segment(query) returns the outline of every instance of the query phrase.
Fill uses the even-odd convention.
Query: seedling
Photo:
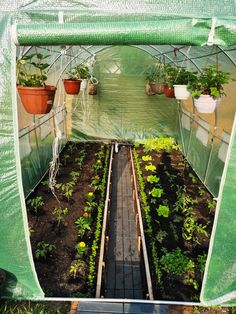
[[[63,193],[64,191],[63,195],[67,198],[68,202],[71,196],[72,198],[73,191],[72,187],[76,184],[75,183],[73,180],[69,182],[64,184],[62,183],[56,184],[56,188],[61,190]]]
[[[194,185],[195,183],[196,185],[197,181],[196,175],[195,177],[192,173],[188,173],[190,174],[188,175]]]
[[[44,201],[42,196],[37,196],[37,197],[30,199],[27,201],[27,204],[30,205],[30,206],[37,214],[38,209],[44,205]]]
[[[150,184],[158,183],[160,179],[160,178],[155,175],[149,175],[147,178],[147,182],[152,183]]]
[[[76,171],[72,171],[71,173],[70,171],[70,175],[72,178],[72,180],[76,182],[80,175],[80,172]]]
[[[78,235],[81,237],[85,234],[86,230],[91,230],[91,216],[87,217],[87,218],[82,216],[80,217],[75,221],[76,227],[77,225]]]
[[[76,255],[77,258],[83,258],[84,255],[88,252],[88,248],[85,242],[82,241],[80,242],[75,245]]]
[[[164,205],[159,205],[159,207],[157,209],[158,216],[161,216],[166,218],[169,217],[170,210],[168,206]]]
[[[53,215],[57,216],[56,217],[56,219],[58,226],[59,226],[64,219],[65,217],[68,213],[68,208],[64,207],[66,208],[55,208],[53,211]]]
[[[207,224],[203,226],[202,224],[198,224],[194,215],[190,215],[192,216],[189,216],[184,219],[182,231],[182,235],[185,240],[188,241],[192,240],[194,243],[199,244],[201,244],[200,243],[197,236],[200,233],[204,235],[206,237],[208,237],[208,232],[206,231],[207,225]]]
[[[212,212],[215,208],[215,204],[214,200],[208,199],[205,201],[207,202],[207,206],[210,212]]]
[[[35,251],[35,255],[36,259],[42,259],[40,258],[46,259],[49,254],[54,250],[56,249],[56,246],[52,244],[42,241],[37,244],[37,250]]]
[[[93,177],[91,182],[90,186],[95,188],[96,189],[97,189],[100,183],[100,181],[101,181],[99,176],[97,175]]]
[[[80,260],[75,260],[77,261],[73,261],[69,269],[69,272],[71,276],[75,279],[78,275],[78,273],[86,268],[86,263],[84,261]]]
[[[167,236],[167,232],[163,230],[160,230],[156,235],[156,240],[160,243],[162,243],[165,239]]]
[[[155,172],[156,170],[156,166],[155,166],[150,163],[150,164],[145,166],[145,170],[148,171]]]
[[[152,160],[152,156],[148,155],[144,155],[146,156],[142,156],[142,160],[145,161],[151,161]]]
[[[206,195],[204,194],[206,193],[204,189],[200,187],[198,187],[198,192],[200,196]]]

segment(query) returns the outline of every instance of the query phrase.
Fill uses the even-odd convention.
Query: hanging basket
[[[46,114],[50,112],[52,108],[56,90],[57,88],[53,86],[35,87],[30,87],[22,86],[18,85],[17,88],[23,105],[27,112],[33,114]]]
[[[165,85],[163,83],[149,82],[150,87],[152,92],[154,92],[156,94],[163,94],[164,92],[164,87]]]
[[[166,97],[171,98],[175,98],[174,90],[173,87],[170,87],[166,85],[164,88],[164,93]]]
[[[213,113],[220,102],[220,98],[213,98],[212,96],[208,95],[201,95],[200,97],[196,98],[193,99],[194,105],[199,113]]]
[[[81,86],[80,84],[80,89],[81,91],[85,91],[87,87],[88,81],[87,79],[82,79]]]
[[[79,80],[76,80],[64,79],[63,82],[66,93],[70,95],[77,95],[80,91],[81,82],[83,81]]]
[[[174,85],[174,90],[175,98],[179,100],[185,100],[190,96],[190,92],[187,89],[187,85]]]

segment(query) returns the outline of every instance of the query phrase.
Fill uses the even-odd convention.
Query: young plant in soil
[[[206,258],[213,219],[214,204],[211,196],[194,173],[183,157],[176,144],[172,138],[158,138],[145,141],[143,144],[135,144],[134,154],[134,158],[140,193],[140,197],[144,218],[145,230],[151,264],[152,279],[156,298],[182,301],[195,301],[199,298],[199,294]]]

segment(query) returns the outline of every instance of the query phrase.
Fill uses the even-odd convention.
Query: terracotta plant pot
[[[76,95],[80,92],[81,82],[83,81],[79,80],[76,80],[64,79],[63,82],[66,93],[70,95]]]
[[[164,87],[165,85],[163,83],[149,82],[150,87],[152,92],[154,92],[156,94],[163,94],[164,92]]]
[[[176,99],[181,100],[185,100],[190,96],[190,92],[187,89],[187,85],[174,85],[174,92]]]
[[[202,95],[198,98],[195,98],[193,99],[194,103],[194,105],[199,113],[213,113],[220,102],[220,98],[214,98],[209,95]]]
[[[27,112],[33,114],[45,114],[49,113],[52,108],[56,90],[57,88],[53,86],[35,87],[27,87],[18,85],[17,88],[23,105]]]
[[[174,91],[173,87],[165,86],[164,89],[164,93],[166,97],[171,98],[175,98]]]

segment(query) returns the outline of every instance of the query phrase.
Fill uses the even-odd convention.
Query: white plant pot
[[[185,100],[190,96],[190,92],[187,89],[187,85],[172,85],[174,86],[174,90],[175,98],[179,100]]]
[[[196,108],[199,113],[213,113],[220,102],[220,98],[213,98],[212,96],[208,95],[202,95],[198,98],[194,98],[194,104]]]
[[[88,81],[87,79],[82,79],[82,81],[80,87],[80,91],[82,91],[86,90]]]

